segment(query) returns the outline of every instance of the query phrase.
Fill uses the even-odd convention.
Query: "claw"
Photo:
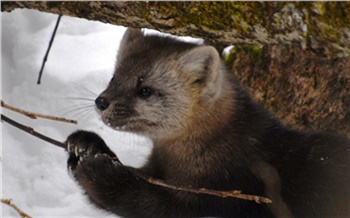
[[[79,149],[78,146],[75,146],[74,151],[75,154],[78,158],[79,154],[79,150],[78,152]]]
[[[68,172],[73,175],[74,174],[74,170],[73,170],[71,165],[67,165],[69,166],[66,168],[68,168]]]
[[[86,149],[84,148],[79,148],[78,151],[79,154],[85,153]]]
[[[121,162],[118,160],[112,160],[112,163],[117,166],[122,166]]]
[[[99,152],[95,154],[94,157],[95,158],[96,158],[101,155],[100,152]]]

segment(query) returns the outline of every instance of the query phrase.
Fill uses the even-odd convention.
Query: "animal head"
[[[219,69],[221,65],[219,54],[213,47],[183,41],[173,37],[154,35],[146,35],[139,29],[128,28],[122,39],[118,54],[114,75],[105,91],[102,92],[95,102],[103,121],[109,126],[115,129],[143,134],[154,138],[175,135],[191,128],[191,122],[205,112],[215,100],[220,92],[223,76]]]

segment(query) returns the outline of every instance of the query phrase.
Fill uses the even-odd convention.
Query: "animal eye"
[[[141,88],[138,94],[138,96],[145,99],[149,97],[153,94],[153,90],[151,88],[147,87],[142,87],[144,88]]]

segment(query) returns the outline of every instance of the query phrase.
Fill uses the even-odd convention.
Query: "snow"
[[[34,120],[6,109],[1,109],[3,114],[25,125],[33,127],[36,131],[63,142],[69,134],[78,129],[91,130],[99,134],[117,155],[124,164],[139,167],[144,163],[153,145],[149,139],[128,133],[117,132],[104,125],[94,110],[94,100],[100,92],[104,89],[111,77],[120,40],[126,28],[63,16],[47,61],[40,86],[36,84],[38,73],[58,16],[32,10],[18,9],[9,13],[1,12],[2,60],[2,81],[1,86],[2,100],[9,105],[33,112],[79,120],[77,125],[42,119]],[[64,150],[47,143],[3,122],[1,127],[2,147],[1,164],[2,170],[1,174],[2,182],[1,192],[4,199],[9,199],[23,211],[34,217],[116,217],[92,206],[66,169],[67,154]],[[2,204],[2,217],[19,217],[18,213],[10,207]]]

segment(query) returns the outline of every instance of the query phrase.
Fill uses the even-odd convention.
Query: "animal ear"
[[[133,50],[135,49],[131,49],[131,47],[135,47],[140,41],[144,36],[143,32],[139,29],[133,28],[127,28],[126,32],[124,34],[120,43],[118,54],[117,58],[118,62],[125,57],[128,56],[129,51]]]
[[[222,84],[223,77],[223,73],[220,69],[221,62],[220,57],[217,51],[214,47],[210,46],[199,46],[188,51],[179,58],[178,61],[180,65],[181,70],[189,75],[193,83],[199,83],[203,84],[203,89],[202,93],[207,96],[211,97],[215,96],[220,89]]]

